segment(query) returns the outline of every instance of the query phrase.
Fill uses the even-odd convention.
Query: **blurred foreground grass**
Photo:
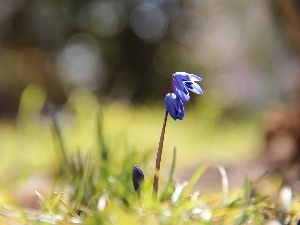
[[[56,111],[56,118],[61,129],[63,141],[68,152],[73,152],[79,150],[84,152],[92,150],[98,147],[98,139],[97,122],[100,109],[102,133],[104,139],[110,150],[118,155],[126,154],[134,149],[142,154],[151,151],[153,165],[156,154],[165,108],[163,103],[155,104],[139,106],[132,106],[123,102],[114,102],[110,104],[100,104],[93,94],[84,89],[76,89],[70,95],[68,102]],[[166,132],[163,157],[163,167],[168,168],[171,162],[173,147],[177,146],[179,160],[177,164],[178,168],[183,169],[204,161],[209,161],[226,163],[237,159],[244,160],[252,158],[259,150],[261,143],[261,125],[253,115],[239,121],[222,119],[222,110],[216,108],[203,98],[186,109],[186,115],[183,121],[173,121],[169,116]],[[42,90],[35,86],[29,86],[24,92],[20,105],[18,116],[16,122],[0,121],[0,147],[3,160],[0,166],[1,171],[5,171],[0,176],[1,181],[12,181],[38,171],[51,171],[56,161],[56,147],[53,140],[51,115],[42,116],[41,111],[45,100],[45,96]]]
[[[45,99],[43,91],[35,86],[29,86],[24,92],[20,106],[18,117],[14,123],[2,121],[0,125],[0,145],[2,161],[0,165],[1,172],[0,201],[12,203],[1,211],[2,217],[17,218],[22,222],[72,223],[84,221],[89,224],[105,224],[106,222],[114,224],[194,224],[200,221],[204,224],[236,224],[264,224],[265,219],[280,218],[283,210],[268,197],[251,194],[254,184],[246,180],[245,187],[238,190],[228,190],[224,192],[207,195],[192,192],[194,186],[201,177],[206,168],[204,162],[217,162],[228,163],[235,160],[243,161],[255,156],[261,144],[261,124],[255,115],[232,121],[223,117],[222,110],[210,104],[209,100],[202,99],[186,109],[186,116],[183,121],[174,121],[169,118],[167,126],[162,163],[162,180],[169,172],[173,158],[173,147],[177,145],[176,171],[181,171],[191,167],[200,169],[190,176],[189,183],[177,184],[172,180],[176,176],[176,172],[162,183],[161,191],[165,190],[163,203],[152,201],[152,192],[151,188],[154,163],[164,112],[164,105],[159,103],[133,107],[123,102],[114,102],[110,104],[101,104],[94,95],[84,89],[77,89],[72,92],[67,103],[55,111],[55,117],[58,133],[53,133],[53,122],[50,115],[41,112]],[[12,204],[16,199],[16,191],[34,174],[48,178],[48,192],[33,192],[38,190],[29,189],[42,206],[42,210],[31,212],[25,211]],[[146,179],[142,199],[138,200],[131,184],[131,170],[136,163],[144,170]],[[289,219],[296,220],[299,204],[295,201]],[[174,194],[179,193],[176,200]],[[53,195],[53,189],[58,192]],[[170,185],[164,189],[166,183]]]

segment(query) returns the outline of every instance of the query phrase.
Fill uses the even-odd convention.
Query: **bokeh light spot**
[[[114,35],[123,29],[124,25],[124,21],[126,21],[126,15],[124,7],[120,2],[120,4],[116,4],[112,2],[93,2],[83,6],[79,14],[79,22],[80,26],[85,27],[83,28],[91,29],[98,34],[102,36],[108,37]]]
[[[90,35],[81,33],[75,35],[69,39],[62,53],[58,58],[57,62],[59,71],[62,75],[65,80],[73,85],[80,85],[88,88],[92,90],[98,88],[101,84],[101,80],[96,80],[97,75],[101,74],[103,79],[103,73],[99,73],[102,67],[102,60],[100,56],[100,49],[96,39]]]
[[[162,37],[165,32],[167,24],[167,19],[163,11],[155,5],[150,3],[141,3],[135,7],[130,16],[130,24],[131,28],[137,36],[145,40],[150,41],[158,40],[161,36]]]

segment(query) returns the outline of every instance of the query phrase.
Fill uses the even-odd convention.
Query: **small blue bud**
[[[142,171],[139,167],[135,165],[132,172],[132,180],[134,188],[134,190],[138,192],[139,190],[140,192],[142,184],[144,181],[144,175]]]

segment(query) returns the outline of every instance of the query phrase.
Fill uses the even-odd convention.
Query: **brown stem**
[[[163,124],[160,139],[157,153],[156,164],[156,168],[155,166],[156,172],[159,172],[160,168],[161,158],[163,146],[165,130],[167,121],[168,113],[168,111],[166,110]],[[155,172],[154,176],[153,187],[153,195],[155,199],[157,197],[158,187],[158,183],[159,177],[158,177]]]

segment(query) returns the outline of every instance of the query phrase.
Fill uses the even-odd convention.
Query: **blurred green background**
[[[152,153],[150,164],[153,168],[164,114],[164,98],[168,90],[172,73],[180,70],[196,74],[204,79],[200,84],[205,94],[200,96],[193,95],[191,102],[185,105],[186,116],[183,121],[173,121],[170,117],[167,126],[163,157],[162,172],[169,169],[174,145],[178,148],[178,159],[176,171],[180,174],[204,161],[228,163],[236,161],[242,162],[254,158],[263,148],[265,124],[263,115],[269,104],[275,101],[281,101],[288,105],[292,102],[298,80],[299,68],[295,43],[288,32],[290,21],[286,4],[294,4],[297,10],[298,1],[288,1],[234,0],[97,0],[89,1],[67,0],[0,0],[0,165],[0,200],[7,200],[8,193],[13,191],[23,196],[27,189],[49,187],[57,167],[56,149],[51,129],[51,113],[55,111],[68,152],[87,151],[97,148],[97,117],[100,109],[102,117],[103,133],[110,150],[121,154],[135,150]],[[151,174],[148,163],[145,173]]]

